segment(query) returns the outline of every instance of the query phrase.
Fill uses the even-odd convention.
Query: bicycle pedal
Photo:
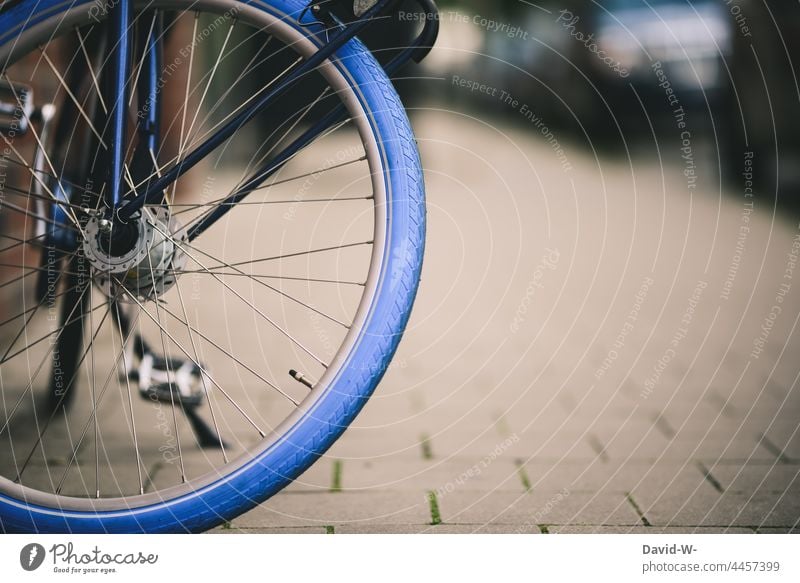
[[[179,403],[186,407],[194,408],[199,406],[203,400],[204,374],[201,367],[191,361],[158,356],[151,353],[145,353],[141,358],[138,368],[128,372],[128,378],[137,382],[139,386],[139,391],[142,397],[150,400],[168,403]]]

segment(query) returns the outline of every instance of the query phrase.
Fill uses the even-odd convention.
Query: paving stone
[[[495,458],[488,456],[482,458],[460,457],[427,460],[398,456],[393,458],[383,458],[372,461],[342,461],[342,488],[348,491],[365,491],[385,489],[389,490],[440,491],[446,492],[470,490],[493,491],[505,490],[519,492],[525,491],[516,463],[507,456]]]
[[[359,493],[281,493],[242,516],[231,521],[234,527],[241,528],[268,528],[318,526],[347,523],[358,524],[381,524],[385,525],[402,524],[423,524],[431,520],[430,509],[424,492],[415,493],[405,492],[380,491]]]
[[[551,491],[564,488],[581,493],[610,493],[624,494],[641,490],[657,492],[669,487],[672,491],[690,492],[707,480],[695,462],[675,462],[671,460],[660,460],[656,463],[634,459],[622,461],[612,459],[603,463],[599,459],[588,462],[566,460],[557,464],[535,463],[526,465],[526,471],[534,491],[538,490]]]
[[[293,534],[302,535],[312,534],[321,535],[329,534],[325,526],[301,527],[267,528],[241,528],[232,525],[228,527],[217,527],[209,531],[208,534],[264,534],[287,535]]]
[[[794,496],[755,495],[751,496],[730,493],[718,494],[705,488],[687,497],[667,492],[655,499],[646,494],[637,494],[635,499],[651,524],[665,526],[698,526],[787,527],[793,526],[800,516],[800,501]]]
[[[800,462],[800,430],[796,422],[788,421],[778,423],[772,422],[769,430],[764,432],[767,438],[776,446],[780,449],[783,455],[794,461]]]
[[[536,526],[529,525],[522,528],[516,525],[452,525],[442,524],[434,526],[429,525],[392,525],[388,526],[374,525],[357,526],[349,525],[335,526],[335,534],[540,534],[540,529]]]
[[[513,524],[521,528],[528,528],[534,525],[554,523],[595,524],[615,524],[632,525],[641,524],[640,518],[622,495],[613,495],[601,494],[595,495],[554,491],[549,493],[535,492],[519,495],[507,493],[455,493],[441,497],[438,501],[443,524]]]
[[[628,527],[598,526],[576,526],[550,525],[548,528],[550,534],[671,534],[755,534],[753,529],[733,527],[732,528],[716,527],[664,527],[658,526],[646,527],[642,526]]]
[[[712,467],[713,475],[725,486],[727,490],[745,495],[762,494],[782,494],[796,496],[800,496],[800,465],[776,463],[770,464],[757,464],[751,463],[744,466],[721,464]]]

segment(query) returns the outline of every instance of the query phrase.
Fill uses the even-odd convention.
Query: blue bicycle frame
[[[107,207],[112,210],[117,208],[122,201],[123,195],[122,185],[125,154],[124,146],[127,129],[127,110],[129,87],[130,56],[132,43],[130,38],[132,9],[130,0],[118,0],[118,4],[113,8],[111,13],[112,29],[118,41],[111,49],[112,80],[113,94],[110,102],[109,121],[106,125],[106,129],[110,129],[110,138],[107,142],[109,148],[110,172],[105,202]]]

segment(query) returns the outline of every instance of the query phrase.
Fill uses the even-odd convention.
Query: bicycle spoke
[[[26,388],[18,400],[11,412],[6,418],[5,424],[0,429],[0,436],[7,429],[17,409],[24,399],[26,395],[32,388],[41,370],[55,348],[57,342],[53,342],[50,348],[40,361]],[[82,294],[69,314],[67,320],[73,321],[74,314],[82,299]],[[66,327],[66,324],[59,329],[56,340],[58,340]],[[88,287],[81,293],[86,293]]]
[[[58,224],[48,217],[33,214],[25,210],[25,214],[44,221],[75,230],[81,231],[81,226],[74,214],[69,212],[71,209],[67,206],[63,206],[60,201],[51,190],[38,175],[38,171],[29,166],[26,166],[32,177],[50,196],[49,202],[56,204],[62,207],[67,215],[73,220],[74,225],[71,226]],[[0,135],[12,151],[22,160],[22,156],[6,137],[1,132]],[[0,206],[6,206],[10,208],[20,208],[0,200]],[[21,189],[15,187],[14,190],[21,191]],[[35,134],[31,123],[32,132]],[[31,195],[36,193],[27,193]]]
[[[10,357],[8,356],[19,338],[27,332],[27,327],[30,322],[44,303],[48,300],[46,296],[39,300],[30,315],[25,321],[17,333],[12,340],[2,357],[0,357],[0,364],[3,364],[20,352],[16,353]],[[57,284],[61,277],[60,273],[56,279],[55,283]],[[22,350],[23,352],[29,348],[27,346]]]
[[[264,282],[259,279],[253,280],[260,285],[302,306],[347,329],[351,326],[344,323],[332,316]],[[234,267],[195,247],[190,247],[195,251],[221,264],[225,267],[235,269],[239,275],[247,276],[246,273]],[[170,238],[178,246],[178,242],[168,234],[162,231],[156,227],[164,236]],[[193,257],[193,261],[197,262]]]
[[[32,342],[28,343],[26,347],[10,356],[1,363],[0,364],[4,363],[11,360],[22,353],[27,351],[37,345],[46,340],[57,332],[54,331]],[[84,316],[75,316],[68,320],[67,324],[74,323]],[[98,306],[94,309],[102,309],[106,305],[105,303]]]
[[[186,133],[187,137],[191,135],[200,112],[203,108],[208,92],[212,84],[234,29],[236,22],[234,19],[229,26],[228,31],[212,68],[209,74],[202,94],[198,105],[193,116],[192,120]]]
[[[181,482],[185,484],[186,480],[184,462],[177,421],[177,414],[175,408],[175,397],[174,392],[170,387],[169,391],[172,408],[172,414],[180,465]],[[168,353],[164,339],[165,328],[159,325],[159,330],[162,349],[162,354],[167,358]],[[156,317],[161,321],[159,304],[160,304],[157,290],[153,287],[154,300],[154,304],[156,312]],[[152,280],[156,282],[156,277],[148,254],[148,267]],[[166,358],[166,365],[168,377],[172,377],[171,361]]]
[[[210,268],[204,267],[206,270],[224,267],[233,268],[251,264],[262,263],[278,260],[310,255],[369,245],[373,245],[374,241],[371,240],[367,241],[353,243],[314,249],[306,251],[301,251],[278,255],[246,261],[242,261],[231,263],[217,265]],[[196,247],[191,248],[196,249]]]
[[[192,38],[190,49],[189,61],[184,96],[183,106],[181,112],[181,124],[179,138],[179,146],[178,157],[181,158],[185,150],[188,139],[188,135],[185,131],[186,127],[186,118],[188,113],[190,92],[193,69],[195,48],[196,44],[198,22],[199,20],[199,12],[194,13]]]
[[[229,358],[259,380],[273,389],[289,401],[296,407],[299,406],[299,402],[285,392],[272,382],[266,378],[233,354],[232,352],[228,351],[208,336],[188,323],[166,307],[162,305],[162,308],[166,313],[199,337],[210,344],[228,358]]]
[[[85,45],[83,36],[81,35],[80,31],[76,26],[75,33],[79,41],[81,52],[84,57],[86,65],[93,83],[95,89],[95,93],[102,108],[104,113],[109,113],[103,97],[102,92],[100,88],[98,80],[94,71],[94,67],[89,56]],[[94,29],[92,28],[89,33]]]
[[[209,275],[212,273],[216,273],[221,276],[226,277],[243,277],[257,279],[270,279],[294,281],[313,283],[320,283],[364,287],[366,283],[343,280],[319,279],[304,277],[296,277],[276,275],[256,275],[247,273],[235,272],[220,272],[208,270],[173,270],[173,273],[180,275],[185,274],[204,274]]]
[[[292,68],[303,59],[299,58],[274,79],[261,88],[233,110],[211,128],[200,136],[193,136],[191,142],[185,150],[193,149],[227,122],[231,118],[245,108],[248,104],[270,88],[273,84],[277,82],[284,76],[289,73]],[[216,110],[236,84],[236,81],[233,86],[218,100],[218,104],[206,115],[203,121],[198,128],[198,133],[203,125]],[[178,163],[180,155],[174,157],[163,165],[163,167]],[[137,185],[137,189],[146,184],[153,178],[154,174],[152,174]],[[244,72],[240,75],[240,79],[244,77]]]
[[[240,189],[236,190],[225,199],[225,202],[230,201],[240,202],[244,197],[257,190],[264,188],[257,185],[267,179],[312,145],[333,133],[348,123],[351,120],[349,118],[330,128],[327,132],[320,135],[315,136],[302,146],[297,149],[293,154],[284,156],[282,154],[276,157],[274,161],[261,169],[255,174],[247,179],[247,186],[242,186]],[[201,216],[190,226],[189,233],[189,240],[192,241],[209,227],[205,223],[209,220],[211,220],[213,211],[209,211]]]
[[[80,190],[95,197],[101,197],[101,194],[88,189],[83,185],[78,184],[41,170],[35,169],[22,161],[18,161],[11,158],[6,155],[0,155],[0,160],[22,167],[30,171],[39,173],[46,177],[59,181],[66,185]],[[85,210],[84,207],[73,205],[68,205],[71,207],[75,207],[81,210]],[[62,204],[67,205],[67,203],[63,201],[58,201]],[[5,188],[9,188],[7,184]],[[21,190],[17,188],[16,190]]]
[[[253,56],[234,82],[223,94],[212,109],[206,115],[200,125],[201,128],[219,108],[224,101],[238,85],[249,74],[269,59],[273,57],[275,53],[271,54],[254,64],[255,61],[268,46],[272,40],[271,35],[264,43],[257,53]],[[288,73],[290,69],[303,59],[298,57],[290,66],[285,69],[253,95],[231,112],[229,114],[200,137],[195,136],[190,147],[193,147],[212,133],[251,101],[270,87]]]
[[[247,181],[247,173],[251,166],[260,167],[274,150],[275,150],[302,121],[306,119],[312,110],[330,91],[330,87],[325,87],[323,91],[310,103],[305,107],[293,122],[264,154],[260,156],[257,162],[248,164],[242,179],[233,190],[237,192]],[[257,156],[261,147],[255,153]]]
[[[199,12],[195,12],[194,15],[192,37],[186,83],[185,88],[183,106],[181,112],[181,122],[179,136],[178,159],[182,159],[188,140],[188,134],[185,136],[186,119],[189,107],[189,101],[194,59],[197,34],[197,30],[199,19]],[[172,193],[171,197],[167,198],[167,203],[175,199],[176,194],[180,177],[172,183]]]
[[[0,239],[9,239],[16,242],[20,244],[28,244],[35,245],[34,241],[46,237],[46,234],[35,235],[35,236],[25,239],[6,233],[0,233]],[[43,248],[46,246],[38,246]],[[4,250],[0,250],[1,253]]]
[[[120,356],[115,359],[115,365],[109,370],[101,390],[93,404],[92,410],[86,422],[83,427],[77,443],[72,450],[69,460],[56,489],[56,494],[60,494],[67,476],[76,458],[80,448],[91,424],[96,417],[97,410],[107,390],[114,372],[117,370],[118,363],[124,351],[124,346]],[[109,308],[104,315],[87,348],[84,351],[79,361],[79,365],[84,361],[96,338],[102,328],[103,323],[111,310],[111,304],[116,298],[108,302]],[[48,426],[54,417],[55,411],[48,421]],[[131,334],[129,334],[127,340],[130,340]],[[43,437],[40,435],[39,440]]]
[[[204,117],[198,129],[198,132],[217,110],[228,96],[246,76],[250,71],[254,61],[270,43],[272,37],[269,37],[238,76],[236,80],[226,90],[211,109]],[[221,124],[217,124],[205,133],[199,138],[193,137],[189,147],[192,148],[212,133]],[[134,190],[138,190],[142,186],[148,183],[157,174],[153,173],[138,184]],[[180,156],[176,155],[165,163],[162,168],[178,162]],[[255,65],[258,66],[272,56],[272,54]]]
[[[88,126],[98,139],[102,148],[107,150],[108,148],[104,141],[92,122],[89,116],[83,108],[81,104],[68,85],[61,74],[57,69],[50,58],[47,54],[45,49],[40,47],[41,54],[64,90],[78,109],[78,112],[88,125]]]
[[[0,327],[1,327],[23,316],[28,313],[37,309],[38,305],[27,309],[7,319],[0,323]],[[71,292],[78,288],[78,285],[75,285],[53,296],[54,299],[57,299]],[[41,339],[33,344],[34,345],[41,341]],[[45,338],[50,336],[48,334]],[[30,344],[26,349],[31,346]]]
[[[366,155],[356,159],[344,162],[328,167],[319,169],[314,171],[284,179],[277,180],[261,186],[252,190],[252,192],[260,191],[301,179],[320,175],[326,172],[332,171],[340,168],[368,160],[367,159]],[[371,199],[374,197],[370,196],[365,198]],[[298,202],[305,202],[304,199]],[[314,202],[313,200],[309,202]]]
[[[38,273],[38,270],[31,270],[20,276],[15,278],[4,283],[0,284],[0,289],[1,289],[9,285],[12,285],[28,277],[33,274]]]
[[[305,352],[325,368],[330,366],[315,354],[302,343],[291,335],[290,333],[251,303],[240,294],[221,280],[217,274],[210,274],[224,287],[231,293],[241,300],[250,308],[299,348]],[[189,257],[202,268],[206,269],[203,264],[189,253],[185,246],[181,245],[177,240],[172,239],[173,243],[180,248]],[[235,267],[228,263],[227,267]]]
[[[130,368],[127,361],[126,341],[122,331],[122,324],[120,316],[120,307],[118,302],[114,302],[113,308],[116,321],[116,325],[119,335],[121,348],[120,349],[123,360],[123,375],[125,379],[130,417],[130,424],[133,437],[139,486],[139,493],[144,495],[144,483],[142,473],[142,461],[139,446],[133,409],[133,402],[129,374]],[[130,330],[133,330],[133,325]]]
[[[41,195],[31,192],[9,185],[5,185],[6,189],[11,191],[9,195],[25,198],[29,198],[55,204],[65,209],[74,210],[85,212],[85,207],[60,200],[55,200],[51,197]],[[74,212],[69,217],[74,218]]]
[[[192,331],[210,343],[216,348],[224,353],[227,357],[231,358],[247,370],[255,375],[262,381],[292,402],[296,406],[300,404],[283,391],[277,385],[260,375],[250,367],[245,364],[232,354],[226,351],[215,342],[195,329],[191,327],[188,321],[188,316],[185,321],[181,320],[165,306],[159,307],[186,326],[190,333],[190,339]],[[163,234],[171,239],[174,244],[178,245],[177,241],[166,234],[159,230]],[[156,302],[157,310],[159,309],[157,300]],[[187,250],[183,249],[184,252],[188,254]],[[195,364],[199,364],[194,359]]]
[[[52,269],[45,267],[40,267],[20,264],[4,263],[0,263],[0,267],[13,268],[35,272],[40,273],[51,273]],[[68,275],[78,275],[74,272],[63,270],[59,270],[59,272]],[[21,243],[17,245],[22,245]]]
[[[138,85],[139,80],[144,63],[150,51],[150,45],[142,50],[142,57],[139,61],[133,78],[130,84],[131,89],[128,101],[128,107],[131,107],[136,93],[135,89]],[[144,37],[147,39],[151,38],[158,18],[158,12],[153,10],[153,16],[150,23],[148,34]]]
[[[67,215],[72,219],[76,227],[80,230],[80,224],[72,209],[65,205],[63,207],[59,200],[52,191],[39,176],[41,171],[30,169],[31,175],[36,181],[50,196],[50,202],[58,205],[62,207]],[[25,111],[21,109],[22,113],[26,120],[30,131],[37,145],[37,152],[41,153],[53,176],[57,174],[43,142],[36,130],[35,125],[31,120]],[[20,99],[6,75],[6,81],[8,82],[12,92],[19,103]],[[7,138],[3,136],[4,140],[21,159],[20,155]]]
[[[215,125],[207,132],[197,140],[190,145],[190,149],[194,147],[221,126],[229,119],[244,108],[247,104],[274,84],[290,72],[303,59],[300,57],[291,64],[275,78],[246,100],[221,121]],[[322,138],[336,131],[351,121],[349,117],[335,125],[326,132],[319,136],[317,136],[307,144],[292,155],[283,160],[282,165],[284,165],[297,156],[301,152]],[[177,162],[180,157],[179,155],[163,165],[165,167]],[[141,182],[137,187],[147,183],[153,178],[154,174],[152,174]],[[323,94],[327,93],[328,89],[327,87]],[[222,102],[221,98],[218,102],[218,104]],[[209,115],[216,109],[216,106]]]
[[[10,265],[13,267],[29,270],[23,275],[13,279],[0,285],[0,289],[8,285],[11,285],[20,281],[34,273],[48,272],[47,268],[43,268],[19,265]],[[59,274],[56,278],[52,285],[57,286],[58,281],[62,275],[78,275],[74,273],[64,270],[59,270]],[[0,327],[26,313],[31,310],[25,310],[22,313],[8,319],[1,323],[0,322]],[[64,256],[64,259],[69,260],[74,256],[74,252]],[[54,298],[59,297],[70,290],[65,290],[67,291],[55,295]],[[0,264],[0,266],[4,265],[9,266],[6,264]]]
[[[0,208],[6,208],[34,219],[44,221],[56,226],[76,231],[78,230],[74,226],[68,225],[47,217],[42,217],[23,208],[0,199]]]
[[[243,201],[229,202],[230,195],[208,203],[196,204],[172,204],[173,207],[189,207],[172,214],[176,216],[199,208],[208,207],[231,206],[246,205],[261,205],[334,202],[373,200],[373,196],[348,197],[338,198],[308,199],[299,199],[268,201]],[[322,173],[366,160],[366,155],[364,157],[327,168],[284,179],[254,189],[250,192],[255,192],[268,189],[273,187],[300,179],[318,175]],[[205,213],[194,221],[186,226],[185,230],[189,230],[196,224],[202,220],[211,213]]]
[[[321,203],[340,202],[347,202],[373,200],[373,196],[361,196],[357,197],[330,198],[312,199],[290,200],[243,201],[237,202],[200,203],[196,204],[172,204],[171,207],[189,207],[171,214],[176,216],[202,208],[213,206],[215,207],[222,206],[261,206],[266,205],[289,204]]]
[[[46,234],[42,234],[25,240],[11,236],[4,235],[0,235],[0,238],[8,238],[12,240],[18,241],[4,248],[0,249],[0,255],[7,253],[17,248],[23,247],[27,245],[34,247],[38,249],[46,247],[40,246],[32,242],[37,239],[42,238],[46,236]],[[55,250],[54,246],[49,248]],[[23,266],[17,266],[20,267],[25,267]]]
[[[90,352],[90,361],[91,377],[87,369],[87,375],[90,384],[90,388],[92,407],[92,415],[94,419],[95,471],[95,486],[96,498],[100,498],[100,481],[99,458],[99,424],[97,412],[96,381],[96,367],[94,345],[94,341],[92,341],[89,348]],[[89,322],[90,330],[94,330],[93,307],[93,294],[89,293]],[[102,327],[102,320],[97,331]]]
[[[219,439],[219,443],[223,458],[223,463],[228,463],[227,454],[225,450],[225,445],[222,439],[213,405],[204,376],[201,375],[201,382],[206,400],[208,402],[214,428],[215,432]],[[189,337],[195,362],[200,360],[192,329],[188,323],[189,319],[182,293],[179,286],[175,286],[177,291],[183,315],[189,335]]]

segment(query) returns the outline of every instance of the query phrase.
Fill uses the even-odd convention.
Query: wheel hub
[[[161,295],[177,281],[175,272],[183,268],[186,258],[182,249],[186,236],[175,219],[170,217],[169,211],[162,207],[148,207],[142,210],[142,217],[125,224],[115,224],[100,216],[94,216],[86,224],[83,245],[84,255],[92,267],[98,282],[107,294],[116,294],[121,283],[126,293],[142,299],[153,299]]]

